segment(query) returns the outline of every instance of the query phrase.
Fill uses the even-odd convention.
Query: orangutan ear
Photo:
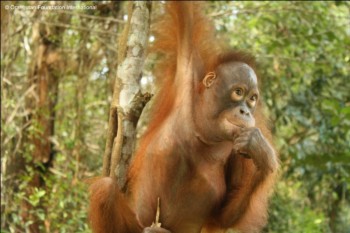
[[[216,73],[214,72],[210,72],[208,73],[207,73],[202,82],[203,82],[204,86],[207,88],[209,88],[215,81],[216,77]]]

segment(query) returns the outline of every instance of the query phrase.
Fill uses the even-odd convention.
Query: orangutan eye
[[[242,96],[243,94],[243,90],[239,88],[235,90],[235,94],[238,96]]]
[[[231,95],[232,100],[235,101],[239,101],[243,98],[244,94],[244,90],[241,88],[238,88],[234,89],[234,90]]]
[[[250,100],[251,98],[251,102],[252,101],[256,102],[258,98],[259,97],[255,94],[256,95],[251,96]]]
[[[256,103],[258,99],[258,95],[257,94],[253,94],[255,95],[252,95],[249,99],[248,103],[250,107],[255,107]]]

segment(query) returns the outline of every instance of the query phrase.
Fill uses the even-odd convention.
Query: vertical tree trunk
[[[74,125],[75,125],[74,131],[75,145],[73,151],[73,155],[76,161],[76,167],[75,171],[74,182],[78,180],[80,157],[82,150],[84,142],[83,126],[84,118],[84,107],[85,103],[84,99],[87,86],[88,82],[88,75],[91,70],[89,64],[90,55],[86,46],[87,40],[89,37],[89,32],[81,32],[80,38],[81,37],[79,53],[78,59],[79,61],[77,72],[78,79],[76,87],[75,104],[76,114]],[[83,19],[81,19],[81,24],[83,24]]]
[[[5,145],[4,147],[5,138],[3,134],[3,128],[1,128],[1,181],[0,179],[1,185],[1,229],[5,229],[7,224],[5,218],[6,210],[6,206],[4,202],[10,201],[11,197],[8,193],[6,189],[6,185],[10,184],[9,180],[5,181],[8,170],[7,167],[8,165],[5,158]],[[8,39],[9,33],[10,35],[8,26],[10,19],[8,12],[5,8],[5,6],[10,3],[6,1],[1,3],[1,59],[3,60],[9,46]],[[2,101],[5,97],[4,90],[4,82],[3,78],[5,78],[7,68],[7,64],[2,63],[1,72],[1,97]],[[1,104],[1,126],[3,126],[6,121],[4,116],[7,115],[4,110],[5,110],[3,104]]]
[[[331,201],[329,213],[328,212],[329,220],[329,226],[332,233],[340,232],[339,231],[339,224],[341,205],[345,198],[346,187],[346,183],[341,181],[341,178],[338,177],[338,179],[337,183],[333,189],[333,193],[336,195],[332,197],[335,199]]]
[[[75,128],[74,132],[75,144],[73,151],[73,156],[75,157],[76,163],[74,178],[76,182],[78,179],[79,169],[79,165],[81,157],[80,155],[82,151],[84,143],[83,123],[84,121],[84,99],[87,86],[87,82],[88,82],[86,74],[87,74],[86,70],[84,70],[85,66],[84,61],[80,61],[77,84],[76,88],[75,105],[76,112],[75,121]]]
[[[117,78],[115,84],[112,102],[110,109],[109,130],[107,138],[106,148],[104,158],[104,163],[103,174],[112,176],[117,178],[120,188],[124,187],[127,169],[134,149],[136,134],[136,125],[142,110],[146,102],[141,93],[139,82],[145,57],[146,47],[148,43],[151,4],[150,2],[136,1],[130,4],[129,13],[129,18],[128,23],[120,40],[119,49]]]
[[[26,106],[28,110],[32,112],[29,119],[25,119],[30,121],[30,126],[26,129],[25,134],[26,145],[34,145],[32,149],[25,148],[24,156],[32,155],[28,161],[33,171],[32,178],[27,189],[27,196],[32,195],[37,190],[45,187],[44,177],[48,167],[50,167],[52,163],[54,153],[51,138],[54,134],[55,108],[57,102],[59,78],[63,73],[63,59],[60,53],[60,47],[64,30],[62,27],[50,27],[43,24],[35,24],[33,28],[33,33],[32,60],[28,72],[29,86],[35,85],[35,91],[26,99]],[[36,207],[31,205],[28,201],[24,201],[22,215],[26,222],[33,221],[29,228],[30,232],[42,232],[40,228],[43,224],[33,213]],[[70,17],[64,14],[60,14],[57,21],[67,23],[69,23]],[[50,21],[49,14],[45,11],[43,16],[45,20]]]
[[[84,31],[80,33],[80,46],[78,52],[78,66],[76,72],[78,78],[75,91],[75,105],[76,115],[74,125],[74,131],[75,145],[73,150],[73,154],[76,161],[76,165],[74,181],[77,181],[80,168],[79,167],[81,156],[85,149],[85,136],[84,132],[85,108],[85,96],[87,89],[89,79],[89,75],[91,74],[92,70],[97,64],[101,62],[102,56],[95,52],[100,50],[100,45],[94,44],[93,49],[88,49],[87,45],[91,37],[89,32]],[[89,27],[90,20],[81,18],[80,21],[81,26],[86,28]]]
[[[122,25],[121,22],[115,23],[117,22],[110,21],[106,22],[105,29],[110,32],[114,32],[116,34],[111,35],[108,37],[106,37],[106,43],[102,45],[104,48],[104,52],[106,59],[106,64],[108,69],[107,76],[108,82],[106,82],[106,89],[109,93],[113,94],[114,84],[115,83],[117,67],[118,63],[118,59],[116,59],[117,55],[117,49],[115,45],[116,40],[117,42],[117,35],[119,30],[120,32],[120,25]],[[109,9],[111,9],[104,13],[107,17],[122,18],[120,12],[121,14],[121,8],[122,2],[118,1],[114,1],[116,2],[104,3],[106,4],[110,4]]]

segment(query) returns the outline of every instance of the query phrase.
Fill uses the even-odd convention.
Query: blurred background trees
[[[117,40],[127,20],[127,3],[102,1],[86,2],[1,2],[1,232],[90,232],[87,221],[88,197],[86,179],[101,174],[102,162],[107,130],[109,109],[116,72],[118,48]],[[266,111],[269,115],[282,162],[281,177],[272,200],[269,223],[264,232],[350,232],[350,76],[350,30],[349,23],[350,4],[346,2],[237,2],[213,1],[207,3],[207,15],[213,20],[219,37],[235,48],[249,51],[256,55],[260,68],[261,85]],[[146,91],[153,92],[154,88],[150,72],[154,63],[154,56],[148,56],[141,87]],[[64,4],[76,7],[69,10],[16,9],[10,6],[47,6]],[[161,3],[153,3],[153,17],[161,13]]]

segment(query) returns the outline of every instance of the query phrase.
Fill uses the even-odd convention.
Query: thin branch
[[[111,173],[111,163],[112,149],[115,145],[116,136],[118,131],[118,120],[119,122],[118,115],[118,109],[115,107],[111,107],[109,116],[109,120],[107,137],[104,155],[103,158],[103,164],[102,175],[105,176],[109,176]]]
[[[6,122],[6,124],[9,124],[17,114],[17,112],[21,104],[24,99],[29,93],[33,91],[36,86],[35,84],[34,84],[30,86],[26,91],[17,101],[17,103],[13,111],[7,119]]]
[[[127,23],[123,20],[117,19],[109,17],[92,16],[92,15],[83,14],[75,12],[72,12],[64,10],[59,10],[56,12],[67,14],[74,15],[78,15],[78,16],[92,19],[97,20],[102,20],[114,22],[123,24]]]
[[[1,145],[4,146],[8,143],[9,143],[11,139],[12,139],[17,135],[21,136],[19,137],[22,138],[22,131],[28,127],[31,123],[31,121],[29,121],[27,122],[19,128],[16,129],[16,133],[15,133],[4,140],[3,144]],[[20,141],[19,139],[18,142]]]
[[[118,51],[115,47],[111,45],[111,43],[106,41],[100,37],[98,36],[96,36],[96,39],[100,42],[110,50],[115,52],[117,53]]]
[[[300,57],[289,57],[283,56],[267,55],[261,55],[257,54],[256,57],[259,58],[275,58],[283,60],[287,60],[294,61],[303,62],[303,63],[307,62],[315,64],[326,64],[330,62],[326,61],[315,61],[308,58]]]
[[[241,9],[235,8],[237,9],[232,8],[224,11],[211,13],[208,17],[220,17],[226,15],[231,15],[233,14],[233,10],[235,10],[234,14],[238,15],[241,14],[250,14],[265,13],[269,13],[287,11],[297,11],[306,13],[310,14],[314,14],[321,13],[321,12],[313,10],[304,9],[299,7],[291,6],[286,7],[282,8],[277,8],[271,9],[271,7],[269,3],[262,6],[254,7],[256,8],[245,9]],[[340,18],[348,18],[347,16],[333,15],[332,14],[333,17]]]
[[[48,25],[53,26],[61,27],[71,29],[86,31],[93,33],[108,34],[112,35],[117,36],[118,34],[107,31],[98,30],[94,30],[90,28],[79,27],[75,26],[69,24],[55,23],[46,22],[38,20],[39,23]]]

